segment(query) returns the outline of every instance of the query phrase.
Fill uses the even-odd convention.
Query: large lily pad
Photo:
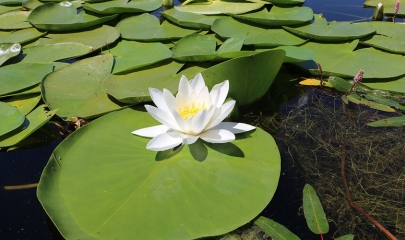
[[[78,15],[76,9],[74,5],[70,2],[65,1],[60,3],[46,3],[34,9],[28,18],[29,22],[36,27],[43,30],[62,31],[72,31],[98,25],[113,19],[119,15],[114,15],[103,17],[98,17],[91,15],[87,14],[82,10]]]
[[[19,9],[22,7],[18,6],[4,6],[0,5],[0,14],[10,11]],[[1,0],[0,3],[1,5]]]
[[[172,60],[167,60],[165,61],[150,65],[146,67],[125,75],[109,75],[104,81],[103,86],[103,90],[121,102],[133,104],[135,103],[139,103],[151,100],[149,93],[149,88],[152,87],[159,89],[165,88],[174,93],[177,91],[178,83],[180,77],[177,78],[176,73],[180,70],[183,65]]]
[[[51,62],[63,59],[72,58],[78,56],[84,55],[93,51],[93,48],[90,46],[83,45],[79,43],[67,43],[63,44],[49,44],[29,47],[22,49],[25,56],[22,62],[31,62],[42,63]]]
[[[18,109],[13,106],[9,104],[4,102],[0,102],[0,117],[1,121],[0,128],[0,136],[1,136],[16,129],[22,125],[25,119],[25,117]]]
[[[26,119],[23,124],[22,130],[17,133],[11,132],[0,137],[0,147],[9,147],[14,145],[20,142],[26,138],[43,125],[50,120],[57,110],[52,111],[48,111],[45,109],[46,105],[42,105],[36,108],[36,109],[26,116]]]
[[[27,63],[19,63],[1,67],[0,70],[1,81],[0,82],[0,95],[4,95],[22,90],[33,86],[41,81],[44,76],[52,71],[53,67],[51,64]]]
[[[0,14],[0,29],[5,30],[15,30],[20,29],[31,28],[32,26],[27,20],[28,16],[30,15],[31,11],[15,10],[11,11],[10,11]]]
[[[367,0],[364,2],[364,6],[369,7],[375,7],[380,3],[382,3],[384,7],[384,14],[391,15],[395,14],[394,13],[394,11],[397,0]],[[401,6],[398,11],[397,16],[402,15],[400,16],[404,16],[405,14],[405,9],[401,4]]]
[[[357,46],[358,40],[349,43],[339,44],[322,44],[311,42],[302,45],[303,48],[307,48],[313,51],[315,55],[314,61],[321,64],[324,75],[330,75],[348,77],[352,77],[356,75],[360,69],[364,69],[364,78],[383,78],[383,79],[395,77],[405,74],[405,69],[401,66],[405,65],[405,58],[401,56],[379,51],[373,48],[365,48],[354,51],[353,50]],[[313,73],[319,73],[318,69],[314,69]]]
[[[229,96],[236,100],[239,105],[247,105],[257,100],[265,94],[272,83],[280,68],[283,62],[285,54],[285,50],[270,50],[250,56],[232,59],[214,66],[202,72],[205,81],[208,87],[212,87],[216,84],[228,79],[230,84]]]
[[[363,44],[395,53],[405,54],[405,26],[402,24],[392,24],[392,22],[383,22],[376,21],[370,23],[376,30],[376,35],[372,36],[372,38],[366,39],[361,42]]]
[[[22,114],[27,115],[31,110],[35,108],[35,107],[39,102],[41,98],[41,97],[40,93],[34,93],[32,94],[28,94],[16,96],[6,99],[5,102],[6,102],[14,107],[19,110]]]
[[[265,8],[257,12],[238,15],[233,15],[234,18],[238,19],[242,19],[247,21],[264,25],[269,26],[287,26],[292,25],[303,24],[312,20],[313,18],[313,12],[311,8],[307,7],[281,7],[273,6],[270,11]]]
[[[200,14],[184,12],[179,11],[174,8],[161,12],[161,15],[178,25],[188,28],[210,30],[213,23],[216,19],[222,17],[222,16],[215,15],[217,16],[208,16]]]
[[[56,148],[42,174],[37,192],[39,200],[54,223],[66,239],[104,239],[119,238],[160,239],[191,239],[224,234],[248,222],[260,213],[272,198],[277,186],[280,172],[280,158],[275,141],[269,134],[258,128],[253,133],[239,134],[234,142],[223,144],[205,144],[201,141],[180,148],[175,151],[157,153],[144,149],[149,139],[131,135],[133,130],[158,124],[148,113],[138,110],[126,109],[111,113],[81,128],[66,139]]]
[[[265,5],[264,1],[256,1],[249,2],[251,1],[229,0],[213,0],[206,3],[193,3],[186,5],[177,6],[175,7],[178,11],[209,15],[226,14],[240,14],[249,12],[255,10],[259,9]]]
[[[360,23],[338,22],[332,22],[328,25],[326,19],[318,15],[314,15],[314,22],[308,25],[303,26],[299,27],[283,27],[288,31],[301,37],[319,41],[344,41],[357,39],[371,34],[375,33],[375,30],[370,23],[364,22]]]
[[[11,6],[20,5],[27,0],[0,0],[0,5],[7,6]]]
[[[101,14],[106,14],[127,13],[133,13],[148,12],[153,11],[157,9],[162,6],[162,0],[113,0],[111,1],[107,1],[96,3],[87,3],[84,5],[84,9]]]
[[[111,73],[114,60],[112,54],[108,54],[89,58],[76,62],[66,67],[57,70],[46,76],[42,83],[42,93],[43,99],[51,109],[59,109],[58,116],[66,119],[74,116],[86,118],[96,117],[105,113],[119,109],[120,105],[110,100],[105,92],[101,88],[103,80]]]
[[[212,31],[213,31],[223,38],[237,37],[241,36],[245,36],[249,34],[258,34],[262,33],[268,29],[264,27],[253,23],[249,24],[236,20],[231,17],[225,17],[218,19],[216,19],[212,26]]]
[[[17,43],[0,43],[0,66],[6,61],[11,58],[19,54],[21,50],[21,45]]]
[[[128,41],[122,40],[118,45],[111,49],[106,51],[110,51],[114,56],[115,60],[113,72],[116,74],[126,72],[140,68],[163,60],[171,58],[172,53],[168,47],[161,43],[144,43],[132,41]]]
[[[190,29],[182,28],[165,21],[160,25],[158,18],[154,16],[146,13],[140,15],[127,18],[119,22],[116,27],[119,31],[124,39],[151,42],[155,41],[168,40],[174,40],[179,39],[197,31]]]
[[[46,32],[41,32],[39,31],[35,28],[26,28],[28,29],[17,30],[19,31],[5,32],[0,32],[0,43],[7,43],[11,42],[13,43],[17,43],[17,42],[21,44],[31,41],[40,37],[46,34]]]
[[[183,61],[194,62],[200,62],[209,61],[215,58],[216,54],[216,42],[215,38],[208,36],[198,34],[194,33],[183,38],[178,41],[172,49],[173,53],[173,58],[177,60]]]

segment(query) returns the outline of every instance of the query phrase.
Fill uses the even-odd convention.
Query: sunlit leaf
[[[75,132],[66,139],[56,148],[42,174],[37,192],[39,200],[59,230],[66,239],[86,239],[96,237],[102,239],[136,237],[142,239],[191,239],[224,234],[248,222],[260,213],[269,202],[275,192],[280,172],[280,158],[275,140],[260,128],[250,133],[236,135],[237,139],[231,143],[219,144],[205,144],[201,141],[172,150],[158,153],[144,149],[149,139],[131,135],[133,130],[158,124],[142,107],[135,110],[129,109],[113,112],[94,121]]]
[[[264,232],[273,239],[276,240],[300,240],[300,238],[293,233],[292,232],[282,225],[270,219],[260,216],[254,223],[264,230]]]
[[[28,22],[27,21],[27,17],[30,15],[31,11],[15,10],[6,12],[0,14],[0,29],[5,30],[14,30],[21,29],[30,28],[33,26]]]
[[[24,29],[10,32],[9,31],[5,32],[0,32],[0,43],[17,43],[23,44],[30,41],[34,40],[46,34],[46,32],[41,32],[39,31],[35,28],[26,28],[28,29]]]
[[[87,3],[84,5],[84,9],[93,12],[101,14],[107,14],[105,15],[120,13],[138,13],[154,11],[163,5],[161,0],[113,0],[111,1],[106,1],[94,3]]]
[[[345,98],[351,102],[357,104],[365,105],[373,109],[374,109],[386,112],[395,112],[395,109],[392,108],[386,105],[374,102],[375,101],[370,101],[364,98],[361,98],[359,99],[354,96],[352,96],[356,94],[352,94],[347,96],[342,96],[342,98]]]
[[[217,18],[224,17],[222,16],[208,16],[200,14],[179,11],[174,8],[161,12],[161,15],[178,25],[188,28],[197,29],[201,29],[210,30],[213,23]]]
[[[25,116],[18,109],[11,105],[5,102],[0,102],[0,117],[1,121],[0,128],[0,137],[5,134],[10,132],[16,129],[22,125],[25,119]]]
[[[386,22],[374,21],[370,23],[376,30],[377,34],[372,36],[371,38],[362,40],[361,44],[385,50],[390,52],[405,54],[405,26],[402,24],[394,24],[391,22]]]
[[[311,231],[316,234],[323,234],[329,232],[329,225],[324,211],[320,201],[315,191],[311,185],[305,184],[303,191],[303,205],[304,215],[308,226]]]
[[[16,96],[9,98],[4,101],[13,106],[21,112],[22,114],[27,115],[39,102],[41,98],[41,95],[37,93],[38,94],[33,93],[35,94],[28,94]]]
[[[179,11],[186,12],[190,12],[200,14],[210,15],[225,14],[239,14],[249,12],[263,7],[265,3],[262,1],[253,2],[247,1],[229,1],[213,0],[206,4],[196,3],[191,3],[186,5],[176,6],[175,9]]]
[[[178,41],[172,49],[173,53],[173,58],[177,60],[191,62],[200,62],[209,61],[215,58],[216,54],[216,40],[212,37],[206,36],[195,33],[184,37]]]
[[[0,66],[6,61],[11,58],[18,55],[20,53],[21,49],[21,45],[17,43],[0,43]]]

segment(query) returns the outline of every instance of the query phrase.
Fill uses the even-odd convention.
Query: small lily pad
[[[182,28],[165,21],[160,25],[158,18],[148,13],[145,13],[140,15],[127,18],[119,22],[116,27],[119,31],[124,39],[151,42],[165,40],[176,40],[195,32],[197,30]]]
[[[357,39],[375,33],[375,30],[371,24],[366,22],[359,23],[339,22],[332,22],[328,25],[326,19],[318,15],[314,15],[314,22],[308,25],[297,27],[289,27],[285,26],[284,28],[288,31],[301,37],[319,41],[345,41]]]
[[[77,43],[65,43],[63,44],[50,44],[28,47],[23,49],[24,55],[26,55],[22,61],[26,63],[30,62],[31,63],[46,63],[64,59],[66,59],[84,55],[93,51],[92,47]]]
[[[240,14],[248,12],[259,9],[265,5],[264,1],[251,2],[249,1],[233,1],[213,0],[208,3],[203,4],[199,3],[192,3],[185,5],[177,6],[175,7],[178,11],[195,13],[200,14],[208,15],[227,14]]]
[[[0,5],[0,14],[10,11],[19,9],[22,7],[18,6],[6,6]]]
[[[21,45],[17,43],[0,43],[0,66],[6,61],[11,58],[18,55],[20,53],[21,49]]]
[[[4,101],[13,106],[21,112],[22,114],[27,115],[31,110],[35,108],[35,107],[39,102],[42,96],[38,93],[34,94],[28,94],[16,96],[9,98]]]
[[[28,18],[29,22],[36,27],[43,30],[62,31],[72,31],[89,27],[104,23],[117,17],[119,15],[114,15],[103,17],[97,17],[92,15],[86,14],[83,10],[78,14],[75,6],[70,2],[65,1],[60,3],[46,3],[34,9]]]
[[[36,108],[36,109],[26,116],[26,120],[23,124],[23,129],[17,133],[12,132],[4,135],[0,137],[0,147],[9,147],[14,145],[20,142],[26,138],[31,134],[50,120],[57,110],[51,111],[46,110],[46,105],[42,105]]]
[[[173,58],[177,60],[191,62],[203,62],[213,60],[217,54],[216,51],[216,42],[215,38],[195,33],[187,36],[179,40],[172,49],[173,53]]]
[[[217,19],[224,16],[208,16],[200,14],[185,12],[179,11],[174,8],[171,8],[171,9],[161,12],[161,15],[172,22],[180,26],[187,27],[185,28],[199,29],[210,30],[212,25],[216,19]]]
[[[84,5],[84,9],[93,12],[100,14],[104,14],[111,15],[109,14],[128,13],[135,13],[150,12],[155,10],[162,6],[162,0],[113,0],[111,1],[106,1],[95,3],[88,3],[88,2]]]
[[[4,102],[0,102],[0,117],[1,121],[0,128],[0,136],[1,136],[12,131],[16,129],[22,125],[25,119],[25,117],[18,109],[13,106],[9,104]]]
[[[0,30],[0,43],[17,43],[23,44],[30,41],[34,40],[46,34],[46,32],[43,32],[39,31],[35,28],[26,28],[28,29],[24,29],[10,32],[1,32]]]
[[[31,11],[15,10],[6,12],[0,14],[0,29],[5,30],[15,30],[20,29],[31,28],[32,26],[27,20],[28,16],[30,15]]]

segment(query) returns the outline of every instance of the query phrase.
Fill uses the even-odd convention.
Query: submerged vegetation
[[[283,231],[285,227],[259,215],[272,199],[279,184],[281,168],[288,172],[291,160],[312,186],[303,186],[303,196],[289,201],[300,202],[310,230],[322,239],[326,234],[352,240],[351,232],[361,239],[374,236],[377,240],[382,232],[391,239],[390,231],[399,238],[405,237],[404,186],[403,175],[404,129],[405,59],[405,28],[394,19],[405,14],[398,1],[387,0],[377,10],[394,17],[390,22],[331,22],[302,4],[303,0],[238,1],[212,0],[191,0],[162,12],[160,20],[149,12],[160,10],[162,0],[110,1],[67,1],[43,2],[35,0],[0,0],[0,148],[12,151],[47,137],[41,134],[50,125],[69,135],[56,147],[43,171],[37,190],[38,199],[61,234],[68,239],[104,239],[136,237],[144,239],[192,239],[223,235],[253,220],[268,233],[270,225]],[[302,95],[295,106],[286,106],[270,114],[266,109],[279,107],[280,100],[289,83],[298,79],[297,71],[315,86]],[[220,121],[227,117],[235,121],[240,118],[261,128],[231,127]],[[150,128],[158,123],[144,111],[143,103],[153,101],[158,107],[148,107],[154,118],[166,126],[151,134]],[[141,136],[156,137],[155,152],[146,149],[148,139],[130,134],[134,129],[142,129]],[[350,208],[361,209],[370,221],[384,224],[378,231]],[[252,106],[257,107],[260,117],[246,117]],[[364,5],[375,7],[379,3],[369,0]],[[266,102],[269,93],[275,95],[270,98],[278,103]],[[196,76],[205,81],[185,81]],[[218,110],[205,109],[214,104]],[[326,211],[325,216],[316,191]]]

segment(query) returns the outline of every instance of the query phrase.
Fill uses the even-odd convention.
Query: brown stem
[[[384,226],[379,223],[368,214],[356,205],[353,203],[348,185],[345,174],[345,157],[346,153],[345,146],[342,141],[341,148],[342,146],[341,166],[341,174],[344,186],[346,193],[347,199],[349,203],[349,205],[357,211],[364,215],[367,218],[382,232],[391,240],[397,240],[397,238],[388,231]]]

